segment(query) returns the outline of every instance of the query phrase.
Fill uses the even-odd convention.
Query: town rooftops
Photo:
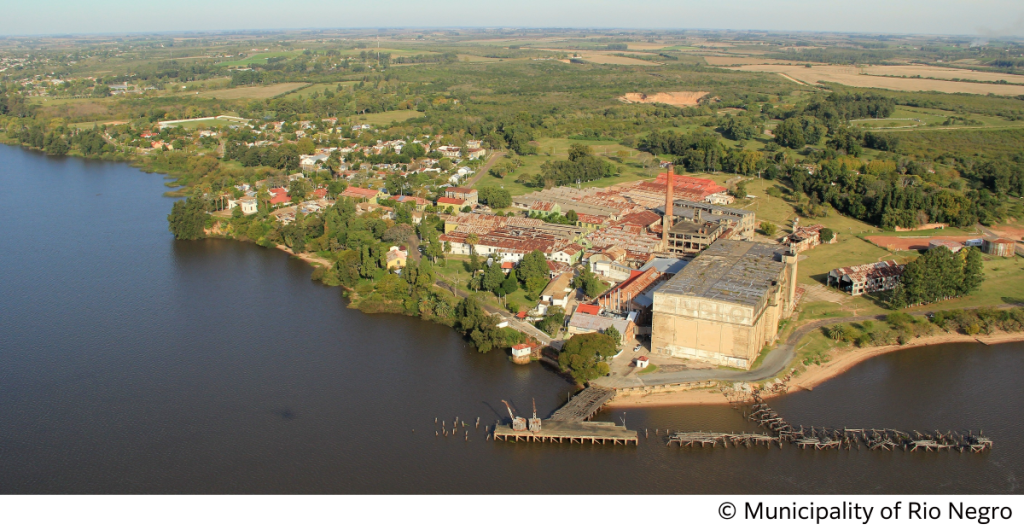
[[[759,307],[784,271],[785,264],[775,259],[775,254],[787,251],[787,247],[757,243],[719,239],[697,256],[680,272],[658,289],[657,294],[699,297],[755,307]]]
[[[534,211],[538,211],[549,212],[554,210],[555,204],[551,202],[545,201],[535,201],[530,205],[529,210]]]
[[[347,187],[341,194],[342,197],[347,197],[361,199],[371,199],[377,196],[379,192],[376,190],[353,187]]]
[[[577,311],[571,318],[569,322],[569,327],[582,331],[593,332],[602,332],[610,327],[614,327],[620,334],[620,336],[626,336],[629,320],[622,318],[618,318],[582,313]]]

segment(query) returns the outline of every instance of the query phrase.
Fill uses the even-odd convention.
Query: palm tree
[[[829,329],[829,335],[833,340],[838,341],[842,341],[844,337],[844,330],[842,325],[836,325]]]

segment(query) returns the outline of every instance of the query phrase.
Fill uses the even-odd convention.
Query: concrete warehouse
[[[791,315],[794,308],[797,268],[797,258],[787,247],[743,241],[717,240],[679,273],[654,292],[651,352],[658,354],[697,359],[719,365],[749,369],[764,345],[776,339],[780,320]]]

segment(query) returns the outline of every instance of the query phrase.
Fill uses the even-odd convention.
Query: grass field
[[[261,63],[265,64],[268,58],[279,57],[291,58],[301,54],[301,51],[278,51],[274,52],[260,53],[245,57],[219,63],[217,64],[224,66],[241,66],[243,67],[255,63]]]
[[[658,171],[654,168],[645,171],[640,165],[637,158],[640,152],[610,141],[590,140],[572,140],[564,138],[545,138],[537,141],[539,154],[521,157],[524,164],[513,173],[501,179],[488,174],[482,176],[475,187],[497,186],[508,190],[513,196],[525,194],[537,190],[515,182],[523,174],[538,175],[541,165],[547,161],[565,159],[570,145],[576,143],[590,146],[596,156],[616,156],[620,151],[628,153],[621,163],[609,159],[619,170],[620,174],[615,177],[584,183],[580,187],[604,187],[656,176]]]
[[[379,126],[389,125],[394,122],[400,122],[419,117],[425,114],[414,110],[398,110],[371,114],[360,115],[355,119],[361,123],[366,123]]]
[[[227,100],[242,99],[260,99],[269,98],[309,85],[306,83],[282,83],[274,85],[243,87],[215,90],[207,92],[200,92],[198,97]]]
[[[240,125],[242,122],[231,120],[213,118],[204,120],[184,122],[179,124],[172,124],[176,127],[179,126],[185,129],[193,129],[209,127],[225,127],[231,125]]]
[[[358,83],[357,81],[343,81],[345,82],[333,83],[314,84],[291,93],[288,94],[283,98],[288,99],[297,99],[300,95],[304,98],[309,98],[314,92],[322,94],[325,89],[329,89],[333,92],[337,89],[338,85],[345,87],[350,87]]]
[[[934,91],[950,93],[1013,95],[1024,95],[1024,85],[974,83],[922,78],[885,77],[880,75],[862,75],[860,68],[853,66],[815,66],[809,69],[802,65],[768,64],[749,64],[730,69],[751,72],[770,72],[783,74],[799,81],[810,84],[816,84],[821,81],[841,84],[849,86],[869,88],[879,88],[902,91]],[[968,72],[953,77],[965,78]]]

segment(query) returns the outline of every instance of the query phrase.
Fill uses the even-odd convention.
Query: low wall
[[[616,396],[624,396],[643,395],[667,393],[706,388],[715,387],[718,383],[710,381],[701,381],[685,383],[681,383],[635,387],[631,387],[616,389]]]

